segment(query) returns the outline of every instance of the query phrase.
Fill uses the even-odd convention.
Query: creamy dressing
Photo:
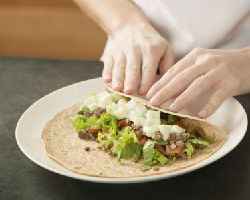
[[[180,134],[185,132],[185,129],[177,125],[161,125],[160,111],[156,111],[148,108],[143,104],[132,99],[128,101],[120,95],[104,91],[98,94],[88,97],[84,102],[83,106],[87,106],[91,111],[98,107],[105,108],[108,113],[114,115],[118,120],[126,118],[133,122],[136,126],[141,126],[145,135],[152,138],[155,138],[157,132],[160,133],[163,140],[167,140],[169,138],[169,134],[172,133]]]

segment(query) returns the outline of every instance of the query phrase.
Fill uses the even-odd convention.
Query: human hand
[[[213,89],[213,93],[212,94],[204,106],[198,114],[199,117],[206,118],[216,111],[226,98],[236,95],[245,93],[250,91],[250,48],[247,48],[235,50],[226,50],[208,49],[196,48],[166,72],[162,78],[153,85],[147,93],[147,97],[153,105],[158,106],[172,98],[176,98],[174,102],[170,105],[169,110],[174,112],[178,112],[189,105],[190,103],[201,95],[205,94],[208,90]]]
[[[108,83],[112,82],[113,89],[119,91],[123,91],[128,94],[131,94],[137,91],[141,94],[145,94],[151,86],[155,80],[157,68],[160,67],[160,73],[164,74],[169,67],[174,63],[174,54],[168,42],[149,24],[138,24],[135,26],[133,25],[124,27],[113,35],[110,51],[107,52],[107,56],[104,61],[103,78],[104,82]]]

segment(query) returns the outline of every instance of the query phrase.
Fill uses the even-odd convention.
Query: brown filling
[[[166,155],[174,155],[178,154],[180,155],[183,153],[185,140],[186,141],[189,137],[189,133],[184,133],[180,134],[170,133],[169,138],[169,145],[167,145],[155,144],[155,147],[161,154]],[[120,119],[122,120],[118,120],[118,124],[120,129],[121,129],[127,126],[130,126],[133,131],[134,129],[134,131],[139,143],[140,144],[144,145],[147,141],[149,138],[143,132],[143,131],[142,127],[137,126],[127,119]],[[78,132],[78,136],[80,139],[95,140],[97,139],[98,133],[102,131],[100,128],[94,127],[90,127],[85,129]],[[94,115],[98,117],[102,114],[106,112],[106,110],[99,107],[94,110],[90,112],[85,112],[80,111],[78,114],[82,115],[85,119],[87,119]],[[173,125],[177,125],[187,130],[188,130],[188,127],[183,124],[182,119],[177,121],[171,124]],[[155,140],[160,141],[162,140],[160,132],[155,133]],[[202,132],[198,129],[194,133],[201,136]],[[167,124],[166,120],[162,119],[160,124]],[[101,132],[104,133],[105,135],[105,132]]]

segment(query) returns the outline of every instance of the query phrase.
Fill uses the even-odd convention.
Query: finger
[[[190,53],[191,54],[186,55],[183,59],[178,62],[167,71],[160,80],[155,83],[150,89],[146,95],[148,99],[150,99],[160,90],[172,80],[177,74],[181,72],[185,69],[194,64],[196,59],[196,55],[198,55],[197,50],[195,50]]]
[[[210,65],[206,64],[201,64],[203,65],[198,64],[194,64],[188,68],[178,74],[166,85],[161,89],[151,98],[151,102],[155,105],[160,105],[166,101],[177,96],[181,93],[192,84],[192,82],[202,75],[208,72],[210,68]],[[208,76],[210,75],[209,73]],[[162,94],[157,94],[160,93]]]
[[[204,67],[199,65],[193,65],[182,72],[180,73],[175,77],[166,85],[162,88],[152,97],[150,101],[153,105],[158,106],[170,99],[177,96],[181,93],[196,79],[200,76],[208,71],[208,67],[205,65]]]
[[[216,71],[211,71],[205,75],[201,76],[194,81],[192,83],[183,93],[178,96],[172,105],[170,105],[169,110],[173,112],[178,112],[188,105],[191,102],[200,95],[206,92],[211,88],[213,87],[220,81],[221,75],[215,72]]]
[[[160,60],[160,57],[155,55],[149,55],[151,56],[144,55],[143,58],[143,63],[141,73],[141,81],[139,91],[140,94],[142,95],[146,93],[153,83],[155,81],[157,68]]]
[[[213,114],[219,107],[224,101],[224,100],[230,96],[230,93],[228,89],[221,87],[219,87],[212,95],[207,103],[202,109],[199,113],[198,116],[202,118],[206,118]]]
[[[125,56],[123,52],[122,52],[118,54],[117,55],[114,59],[114,65],[112,73],[112,88],[117,91],[122,91],[123,89],[124,81],[125,71],[126,61]]]
[[[104,62],[104,66],[102,74],[103,80],[106,83],[110,83],[112,80],[112,71],[114,64],[113,55],[112,57],[111,55],[107,57]]]
[[[130,49],[126,54],[126,62],[127,60],[125,76],[124,92],[128,94],[131,94],[135,92],[138,88],[138,86],[140,82],[140,78],[141,60],[141,54],[139,50],[137,49]]]
[[[166,71],[173,65],[175,57],[174,53],[170,46],[169,45],[166,51],[161,59],[160,63],[159,64],[160,73],[161,75],[165,74]]]

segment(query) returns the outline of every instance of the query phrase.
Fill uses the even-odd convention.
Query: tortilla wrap
[[[46,151],[49,156],[66,168],[76,173],[89,176],[100,177],[124,178],[127,177],[139,177],[155,175],[169,173],[183,169],[193,165],[209,157],[220,148],[226,139],[226,135],[224,131],[206,121],[194,117],[181,115],[157,108],[149,104],[149,102],[144,99],[121,93],[119,93],[120,95],[135,99],[153,109],[160,110],[161,112],[174,114],[185,118],[185,122],[192,126],[194,125],[202,128],[208,136],[215,138],[215,142],[208,148],[201,149],[194,154],[191,159],[178,159],[174,162],[160,167],[157,172],[153,168],[147,171],[141,171],[140,167],[143,161],[135,162],[131,160],[126,160],[120,164],[116,157],[111,156],[106,152],[99,148],[100,144],[98,142],[79,139],[76,131],[70,119],[76,115],[82,103],[78,103],[59,112],[46,124],[42,132],[42,138],[44,142]],[[86,152],[85,147],[90,147],[90,150]],[[107,88],[109,92],[116,92],[111,89]]]

